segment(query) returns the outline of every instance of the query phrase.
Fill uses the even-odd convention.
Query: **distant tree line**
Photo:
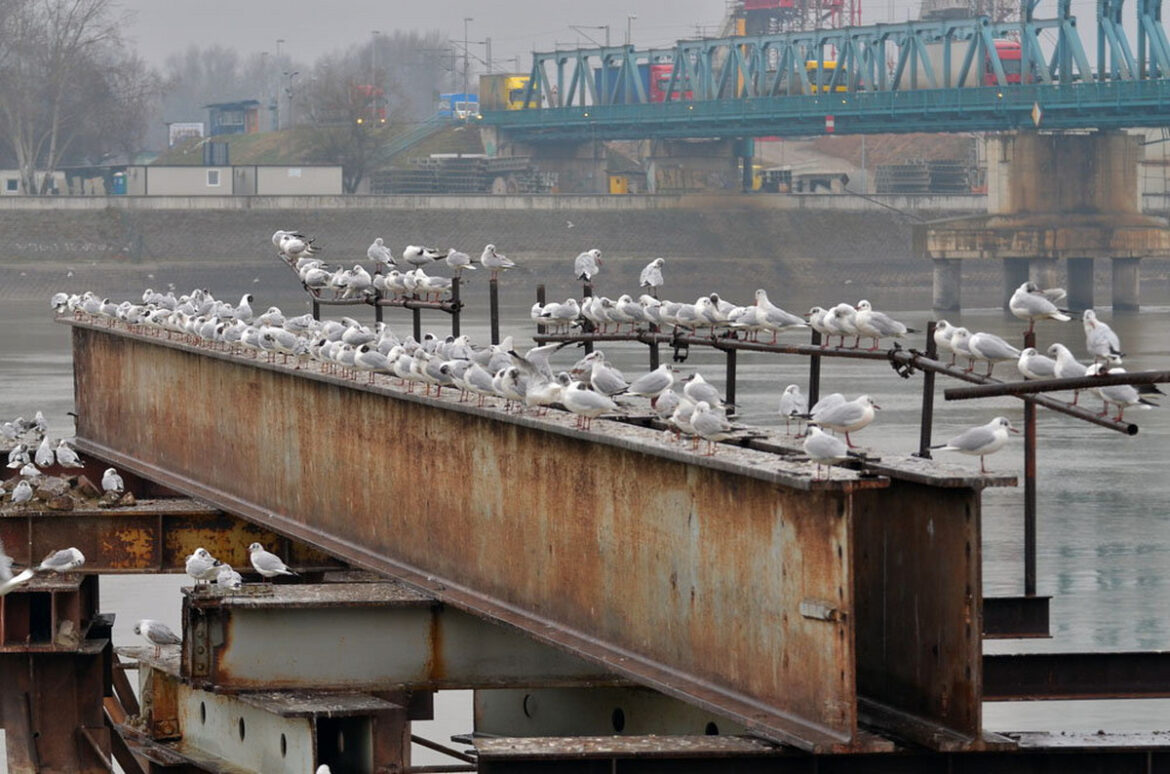
[[[347,49],[322,56],[313,64],[297,61],[294,44],[282,53],[269,52],[246,55],[222,46],[194,47],[168,57],[160,71],[142,61],[120,32],[128,21],[114,0],[0,0],[0,166],[19,169],[24,192],[50,193],[52,171],[68,167],[100,165],[112,157],[167,145],[166,123],[207,120],[206,104],[256,99],[268,116],[264,128],[292,129],[305,161],[342,164],[346,191],[355,191],[364,176],[381,162],[380,149],[390,137],[433,114],[440,92],[455,90],[459,78],[449,41],[441,33],[393,32],[375,35]]]

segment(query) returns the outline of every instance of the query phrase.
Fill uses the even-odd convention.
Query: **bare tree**
[[[6,41],[0,60],[0,138],[15,159],[25,192],[46,193],[54,172],[68,153],[78,151],[81,139],[88,137],[91,153],[96,145],[130,145],[140,133],[127,120],[126,111],[139,110],[157,87],[156,78],[134,54],[128,54],[118,31],[124,19],[115,13],[112,0],[4,0],[0,18],[0,38]],[[37,170],[47,173],[38,185]],[[112,120],[110,124],[95,119]]]

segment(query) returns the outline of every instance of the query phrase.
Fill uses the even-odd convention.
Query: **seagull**
[[[43,437],[34,457],[35,464],[39,467],[49,467],[53,465],[55,458],[54,452],[50,444],[49,438],[47,435]]]
[[[828,428],[845,434],[846,444],[849,448],[856,448],[849,437],[850,433],[864,428],[870,424],[876,416],[875,410],[882,408],[868,395],[864,394],[851,401],[845,401],[831,405],[813,413],[811,421],[819,426]]]
[[[584,383],[575,381],[562,391],[562,402],[566,409],[577,415],[577,428],[584,430],[589,430],[593,419],[605,413],[615,411],[618,406],[613,400],[606,396],[588,389]]]
[[[828,480],[832,478],[831,466],[846,459],[848,454],[847,446],[839,439],[824,433],[818,425],[811,422],[808,426],[808,434],[802,445],[804,451],[816,465],[816,475],[814,480],[819,479],[821,465],[829,466]]]
[[[265,550],[259,542],[253,542],[249,547],[250,559],[252,566],[262,577],[270,579],[278,575],[287,575],[294,576],[298,574],[289,569],[279,557]]]
[[[391,250],[385,245],[383,237],[377,237],[374,241],[367,249],[367,257],[380,267],[392,268],[397,265]]]
[[[872,310],[869,300],[863,299],[858,302],[854,323],[859,334],[863,337],[872,338],[874,344],[870,351],[878,349],[880,339],[886,337],[900,338],[908,332],[914,332],[904,324],[893,319],[884,313]]]
[[[1007,441],[1009,432],[1018,433],[1007,418],[1001,416],[995,418],[986,424],[968,429],[945,444],[932,446],[931,448],[949,451],[957,451],[964,454],[979,456],[981,464],[980,473],[987,473],[984,457],[999,450]]]
[[[104,471],[101,484],[104,492],[110,492],[121,493],[125,490],[123,479],[117,472],[115,468],[109,468]]]
[[[956,329],[946,319],[937,321],[933,336],[933,339],[936,346],[936,357],[944,355],[947,351],[951,353],[950,365],[955,365],[956,353],[952,346],[952,338]]]
[[[62,573],[79,568],[85,564],[85,558],[81,551],[74,547],[56,551],[50,554],[37,566],[36,571]]]
[[[1033,347],[1028,347],[1021,351],[1017,364],[1018,369],[1025,379],[1034,380],[1039,380],[1056,378],[1055,370],[1057,362],[1051,358],[1041,354]]]
[[[1129,407],[1136,406],[1145,410],[1155,407],[1159,405],[1142,397],[1135,386],[1126,384],[1090,388],[1103,400],[1103,409],[1098,416],[1105,416],[1108,412],[1108,405],[1112,404],[1118,406],[1118,413],[1113,419],[1118,422],[1123,421],[1124,410]],[[1125,373],[1125,369],[1117,367],[1109,368],[1095,362],[1086,369],[1086,376],[1101,374]]]
[[[663,258],[656,258],[644,267],[640,274],[639,281],[640,287],[648,287],[656,290],[663,285],[662,268],[665,262]]]
[[[154,655],[157,660],[161,654],[161,647],[165,645],[181,645],[181,639],[171,629],[161,622],[153,619],[142,619],[136,623],[133,629],[134,633],[143,637],[146,641],[154,646],[155,650]]]
[[[624,375],[617,369],[608,364],[602,356],[598,359],[594,360],[589,380],[591,387],[596,391],[608,397],[612,397],[627,391],[630,384],[625,380]]]
[[[433,248],[416,245],[407,245],[402,254],[403,260],[415,267],[422,267],[443,259],[446,255]]]
[[[220,564],[214,580],[218,586],[236,589],[241,588],[243,583],[242,576],[228,564]]]
[[[188,575],[195,579],[197,584],[201,582],[208,582],[216,578],[220,567],[223,563],[216,559],[203,547],[198,547],[192,554],[186,557],[185,568]]]
[[[469,255],[449,247],[445,260],[448,266],[454,270],[456,275],[460,275],[463,270],[476,270]]]
[[[1014,291],[1009,301],[1009,309],[1014,316],[1020,319],[1030,321],[1028,332],[1033,332],[1036,320],[1049,319],[1065,322],[1071,319],[1063,310],[1057,308],[1048,294],[1056,292],[1052,290],[1043,291],[1034,283],[1029,281],[1022,284]],[[1064,296],[1063,290],[1059,290],[1059,295]]]
[[[790,434],[790,421],[797,418],[799,431],[800,418],[808,413],[808,398],[801,391],[797,384],[790,384],[785,389],[780,399],[779,408],[779,413],[786,421],[786,435]]]
[[[1053,343],[1048,349],[1048,355],[1055,358],[1054,374],[1056,378],[1065,379],[1085,377],[1088,368],[1076,360],[1067,347],[1059,343]],[[1074,390],[1074,397],[1071,405],[1077,405],[1080,390]]]
[[[692,414],[691,423],[696,435],[707,441],[707,456],[713,456],[715,452],[715,443],[732,437],[733,429],[722,410],[712,408],[706,401],[700,401],[696,405]]]
[[[1119,339],[1115,332],[1105,323],[1098,320],[1094,311],[1090,309],[1083,312],[1083,323],[1086,340],[1086,349],[1093,357],[1095,361],[1116,361],[1125,356],[1120,349]]]
[[[491,270],[491,279],[497,279],[499,272],[515,267],[515,263],[504,255],[498,253],[495,244],[486,244],[480,258],[480,263]]]
[[[967,341],[968,348],[973,358],[989,363],[986,375],[990,377],[995,364],[999,362],[1010,360],[1018,360],[1021,351],[996,335],[984,332],[978,332],[971,335]]]
[[[674,382],[674,372],[668,364],[662,364],[657,368],[637,378],[629,384],[627,394],[641,397],[650,398],[652,408],[655,402],[661,394],[672,387]]]
[[[705,380],[698,371],[685,379],[683,390],[684,395],[694,403],[707,402],[711,407],[723,408],[723,401],[717,389]]]
[[[28,481],[22,479],[14,488],[11,493],[11,501],[14,505],[26,503],[31,501],[33,497],[33,489]]]
[[[586,282],[591,282],[594,276],[598,274],[602,263],[601,256],[601,251],[597,249],[591,249],[579,254],[574,261],[574,276],[577,278]]]
[[[755,291],[755,305],[763,314],[758,319],[758,324],[765,329],[771,330],[773,334],[772,343],[776,343],[777,333],[808,327],[810,323],[797,315],[790,313],[771,302],[768,297],[765,289],[761,288]]]
[[[29,568],[14,576],[11,569],[13,559],[6,553],[2,540],[0,540],[0,597],[4,596],[33,577],[34,570]]]

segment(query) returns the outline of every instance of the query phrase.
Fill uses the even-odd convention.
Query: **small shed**
[[[209,104],[204,106],[209,112],[209,136],[215,136],[229,134],[250,134],[259,132],[259,114],[260,102],[254,99],[241,101]]]

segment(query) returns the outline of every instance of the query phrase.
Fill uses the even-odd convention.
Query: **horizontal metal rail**
[[[1055,391],[1088,389],[1118,385],[1147,385],[1165,383],[1170,383],[1170,371],[1143,371],[1128,373],[1109,373],[1100,375],[1061,379],[1035,380],[968,387],[947,388],[944,392],[944,397],[948,400],[963,400],[988,397],[1029,395],[1039,393]]]
[[[557,342],[633,341],[647,344],[662,343],[685,346],[708,346],[725,351],[738,350],[823,357],[888,361],[896,369],[915,369],[942,374],[979,385],[1008,388],[1022,383],[1006,383],[925,357],[919,351],[898,346],[888,350],[875,350],[819,346],[807,344],[769,344],[726,338],[644,332],[637,332],[632,334],[538,334],[532,338],[539,344]],[[1063,414],[1129,435],[1136,435],[1139,430],[1138,425],[1101,416],[1094,412],[1044,395],[1020,395],[1021,399]],[[1014,394],[1009,391],[995,394]]]

